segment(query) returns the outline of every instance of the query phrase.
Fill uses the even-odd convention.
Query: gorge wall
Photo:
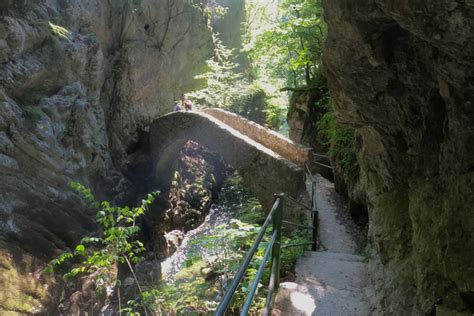
[[[41,312],[46,301],[51,301],[55,294],[52,287],[39,277],[39,269],[43,263],[95,228],[93,217],[67,185],[71,181],[78,181],[92,188],[101,198],[112,199],[119,203],[135,201],[141,188],[129,178],[140,154],[140,130],[160,115],[170,111],[174,100],[194,85],[193,77],[202,70],[213,49],[210,31],[202,11],[185,0],[164,0],[118,1],[96,0],[83,1],[55,0],[26,1],[8,0],[0,2],[0,270],[0,313],[7,311],[26,313]]]
[[[357,158],[360,169],[359,186],[365,191],[369,210],[369,236],[374,255],[370,264],[380,307],[388,314],[406,315],[410,314],[429,315],[455,310],[471,314],[474,309],[474,138],[474,2],[469,0],[411,1],[375,0],[324,0],[326,18],[329,28],[324,53],[324,64],[334,102],[334,110],[339,122],[355,127],[357,136]]]

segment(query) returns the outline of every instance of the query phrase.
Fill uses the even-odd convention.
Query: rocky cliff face
[[[318,91],[308,90],[302,90],[300,91],[294,91],[291,98],[287,116],[287,120],[289,127],[289,138],[294,141],[311,147],[323,151],[326,149],[323,143],[317,133],[315,123],[321,118],[322,113],[317,111],[314,105],[321,97]]]
[[[37,295],[22,286],[22,276],[34,270],[58,251],[70,245],[86,232],[95,229],[92,215],[85,211],[79,200],[68,187],[69,181],[79,181],[93,188],[103,198],[116,198],[117,202],[130,201],[138,192],[132,189],[133,179],[127,178],[133,157],[140,149],[139,130],[161,114],[171,110],[172,102],[193,85],[193,77],[212,53],[211,35],[200,10],[183,0],[108,1],[104,0],[74,1],[65,0],[13,1],[7,0],[0,3],[0,250],[6,264],[0,266],[0,310],[10,310],[28,313],[40,310],[45,295]],[[20,307],[2,292],[7,288],[19,302],[35,302]],[[7,277],[13,283],[13,274],[19,281],[4,287]]]
[[[360,184],[366,192],[370,219],[369,235],[375,254],[371,267],[377,290],[379,302],[387,314],[432,314],[448,310],[456,310],[472,313],[474,309],[474,170],[474,58],[474,2],[447,0],[438,1],[346,0],[325,1],[326,19],[330,27],[324,54],[324,62],[338,119],[355,127],[359,138],[358,161],[361,168]]]

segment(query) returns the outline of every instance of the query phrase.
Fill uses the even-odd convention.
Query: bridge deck
[[[175,158],[185,142],[189,140],[193,140],[218,153],[231,165],[238,171],[251,190],[259,200],[265,209],[270,209],[273,202],[273,195],[282,191],[296,197],[305,194],[304,171],[293,158],[300,152],[300,147],[291,145],[291,141],[287,140],[289,151],[284,156],[278,148],[282,143],[277,141],[263,144],[256,140],[251,131],[243,129],[237,130],[213,116],[202,112],[174,112],[161,117],[150,125],[150,144],[151,154],[156,162],[154,173],[161,179],[164,186],[159,188],[165,193],[168,181],[174,175],[175,165]],[[270,130],[265,129],[262,133],[272,134]],[[286,214],[290,219],[293,214]],[[247,120],[239,118],[243,123]]]

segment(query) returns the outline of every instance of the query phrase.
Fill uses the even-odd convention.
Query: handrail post
[[[273,231],[276,232],[276,240],[273,246],[272,253],[272,274],[274,277],[274,288],[277,289],[279,288],[280,280],[280,273],[281,251],[282,220],[283,214],[283,206],[284,200],[283,202],[284,194],[277,194],[276,198],[281,200],[275,212],[273,219]]]
[[[315,205],[317,209],[317,205],[315,200],[316,192],[316,185],[317,185],[316,181],[312,181],[312,210],[313,222],[312,224],[314,228],[312,232],[313,241],[312,250],[312,251],[316,251],[317,250],[318,224],[318,213],[317,211],[313,211],[315,207]]]
[[[265,307],[262,312],[262,316],[268,316],[270,313],[272,303],[273,305],[274,295],[275,291],[279,288],[280,282],[280,266],[281,244],[282,227],[284,194],[280,193],[281,194],[275,194],[275,200],[277,207],[273,216],[273,220],[272,224],[273,228],[273,233],[277,232],[276,235],[275,241],[272,247],[272,260],[271,273]]]
[[[274,220],[275,213],[279,212],[281,218],[281,210],[282,196],[275,196],[275,202],[259,232],[257,237],[247,254],[242,264],[236,274],[233,280],[219,304],[214,312],[214,316],[224,316],[227,309],[230,304],[235,292],[241,281],[243,279],[251,261],[259,246],[270,223],[277,223],[279,222]],[[279,230],[276,231],[280,232],[279,237],[281,240],[281,220],[280,221]],[[273,241],[276,241],[276,232],[274,232],[275,238],[272,237]],[[278,239],[278,246],[281,244]],[[279,260],[274,261],[279,263]],[[272,246],[272,253],[274,248]],[[272,274],[271,281],[273,278]],[[278,227],[278,225],[273,228]],[[279,269],[279,264],[277,268]],[[280,248],[278,247],[278,251]],[[279,252],[278,255],[279,258]],[[272,269],[273,272],[273,266]]]

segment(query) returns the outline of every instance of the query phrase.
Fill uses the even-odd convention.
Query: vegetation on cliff
[[[54,270],[63,271],[65,280],[84,275],[91,275],[95,280],[94,286],[96,294],[93,299],[108,305],[108,310],[122,312],[128,315],[172,313],[208,313],[214,310],[232,280],[242,261],[260,229],[260,224],[265,220],[265,215],[258,201],[244,184],[241,177],[235,176],[227,180],[222,191],[220,202],[228,212],[233,212],[234,218],[226,224],[219,226],[209,235],[204,235],[193,241],[194,246],[187,254],[184,268],[175,275],[174,282],[161,284],[157,283],[143,282],[137,276],[136,265],[143,261],[144,244],[137,239],[140,228],[135,224],[153,202],[157,193],[149,194],[139,207],[134,208],[113,206],[107,201],[97,202],[89,189],[79,184],[73,184],[72,187],[79,192],[90,206],[97,210],[97,221],[101,229],[100,237],[93,236],[83,238],[80,244],[76,245],[73,252],[64,253],[52,261],[46,271],[50,273]],[[255,256],[241,286],[237,291],[230,310],[237,312],[245,299],[247,289],[255,276],[267,243],[263,242]],[[305,251],[305,245],[285,249],[282,253],[281,269],[284,277],[290,275],[297,258]],[[307,231],[294,231],[282,239],[282,245],[308,243]],[[251,311],[256,312],[263,307],[267,291],[263,286],[259,291]],[[267,266],[262,283],[267,284],[270,274],[270,266]],[[119,276],[117,268],[123,264],[129,272]],[[129,274],[133,277],[131,283],[124,277]],[[268,241],[271,237],[269,232],[265,237]],[[96,306],[95,302],[88,302],[92,306]]]
[[[267,81],[275,83],[282,82],[289,88],[296,88],[310,85],[312,81],[320,75],[320,61],[322,45],[326,31],[326,26],[322,18],[322,8],[321,1],[297,0],[283,0],[269,13],[269,3],[257,1],[249,1],[254,4],[249,7],[249,15],[255,19],[259,18],[261,22],[253,22],[246,28],[258,33],[254,36],[247,34],[247,45],[254,68],[255,75]]]
[[[319,109],[322,114],[321,118],[315,123],[317,131],[325,143],[328,147],[328,154],[332,162],[338,169],[337,171],[341,171],[346,175],[350,175],[350,177],[354,177],[357,175],[358,169],[355,153],[354,142],[355,140],[354,129],[342,125],[337,122],[331,109],[329,108],[331,99],[328,95],[315,103],[315,107]]]
[[[84,237],[79,244],[75,246],[74,251],[64,253],[50,263],[46,272],[52,272],[57,268],[66,263],[73,266],[64,276],[65,280],[83,274],[91,274],[94,278],[95,292],[109,300],[111,295],[116,289],[119,304],[118,309],[122,310],[121,298],[120,289],[121,283],[117,276],[117,269],[119,264],[124,264],[129,269],[139,293],[139,301],[146,312],[147,307],[142,301],[147,295],[140,283],[135,272],[135,266],[143,260],[142,254],[145,250],[144,244],[136,238],[140,230],[137,222],[153,202],[158,192],[149,194],[142,202],[140,206],[132,208],[114,206],[106,201],[98,202],[90,190],[77,183],[72,183],[71,187],[78,191],[89,206],[97,211],[96,220],[100,229],[99,236]],[[133,310],[134,302],[128,302],[128,308]]]
[[[272,128],[277,129],[283,124],[286,102],[281,93],[276,90],[274,85],[268,84],[268,80],[260,80],[255,71],[258,61],[253,62],[249,57],[249,51],[244,46],[248,38],[252,37],[251,33],[255,32],[255,26],[250,28],[249,24],[262,23],[257,20],[261,17],[252,10],[255,1],[246,1],[244,5],[237,6],[233,4],[221,5],[215,3],[212,7],[213,13],[213,19],[224,21],[218,23],[222,29],[222,24],[232,23],[232,32],[231,37],[239,39],[230,43],[224,43],[230,41],[224,37],[228,35],[230,26],[224,27],[225,34],[220,34],[215,29],[213,38],[214,46],[214,54],[207,62],[207,71],[196,77],[203,83],[204,87],[191,93],[200,105],[207,107],[220,107],[241,115],[261,124],[266,124]],[[240,10],[239,17],[248,19],[244,24],[240,21],[226,21],[232,19],[236,13],[228,12],[229,8]],[[237,1],[243,5],[244,1]],[[220,3],[226,1],[216,1]]]
[[[323,18],[322,1],[296,0],[285,0],[276,5],[273,12],[269,11],[268,4],[272,2],[250,1],[249,14],[260,18],[267,25],[251,24],[246,28],[254,31],[255,36],[247,35],[247,46],[255,75],[263,81],[280,86],[284,90],[289,92],[290,102],[288,113],[290,129],[295,129],[294,125],[302,125],[301,130],[298,134],[293,130],[289,131],[294,141],[301,142],[314,147],[318,150],[327,152],[338,176],[347,181],[357,175],[357,164],[354,145],[355,138],[353,129],[338,123],[334,115],[328,85],[322,69],[322,49],[328,28]]]
[[[219,201],[220,205],[233,214],[233,218],[226,224],[218,226],[210,235],[201,236],[193,241],[193,246],[188,253],[184,268],[176,275],[173,282],[161,286],[153,291],[160,308],[169,313],[183,314],[204,313],[210,313],[215,309],[231,282],[246,254],[252,245],[265,219],[265,214],[259,202],[244,184],[241,176],[235,175],[226,181],[221,192]],[[229,310],[233,313],[237,313],[245,300],[248,288],[253,280],[257,271],[259,263],[262,259],[267,242],[263,242],[253,259],[241,285],[237,290]],[[305,246],[285,248],[282,252],[281,270],[284,278],[290,276],[297,258],[306,250]],[[267,265],[263,280],[253,304],[251,311],[256,314],[264,305],[266,294],[266,289],[262,284],[268,284],[271,266]],[[295,231],[289,235],[283,236],[282,245],[308,242],[307,231]],[[271,236],[267,233],[265,240],[269,240]]]

